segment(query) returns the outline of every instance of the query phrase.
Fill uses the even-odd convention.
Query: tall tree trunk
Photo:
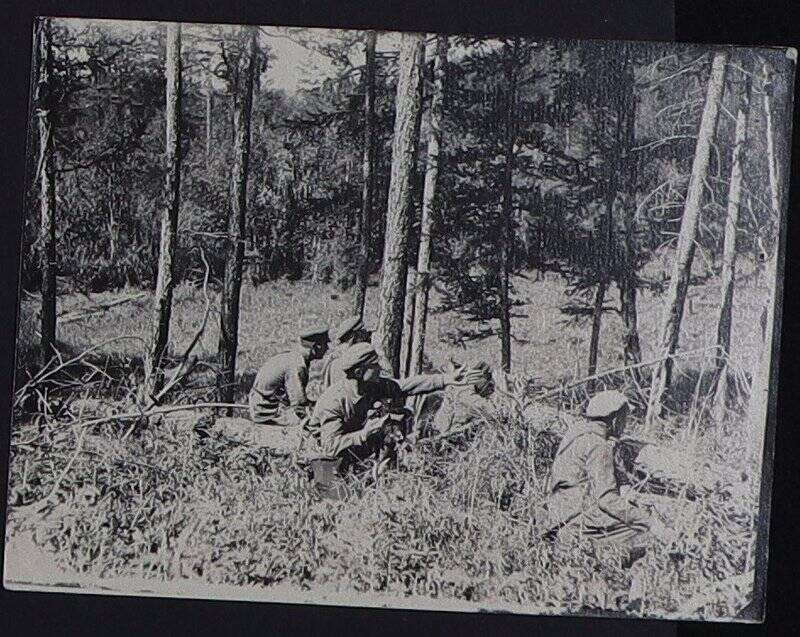
[[[672,367],[672,357],[677,350],[681,323],[695,249],[695,243],[712,141],[714,137],[729,55],[728,50],[718,50],[714,54],[698,136],[686,200],[682,217],[674,265],[665,304],[666,308],[660,341],[660,352],[667,357],[657,368],[653,378],[646,420],[650,424],[655,415],[660,414],[663,397],[669,385]]]
[[[519,38],[515,38],[511,47],[511,55],[506,72],[507,84],[507,92],[505,122],[504,157],[504,168],[502,180],[502,228],[500,248],[500,318],[501,364],[504,373],[511,373],[511,363],[510,278],[514,237],[513,230],[513,176],[515,168],[516,118],[516,104],[517,94]]]
[[[448,39],[447,35],[438,35],[436,43],[436,55],[434,65],[434,84],[430,115],[430,132],[428,141],[422,212],[420,227],[420,242],[418,250],[414,319],[411,355],[410,374],[421,374],[425,342],[430,284],[430,269],[431,235],[439,169],[439,160],[442,137],[442,126],[444,115],[444,86],[447,63]]]
[[[415,295],[416,277],[417,273],[415,268],[409,264],[407,271],[406,291],[404,304],[403,328],[401,337],[400,360],[400,371],[402,376],[406,377],[411,374],[411,349],[415,316],[415,305],[414,301]]]
[[[605,277],[597,285],[593,307],[591,332],[590,338],[588,368],[587,369],[587,376],[593,376],[597,370],[597,366],[599,339],[603,307],[607,285]],[[590,392],[594,390],[594,381],[589,381],[588,388]]]
[[[403,330],[401,336],[401,372],[404,377],[411,373],[411,349],[414,336],[413,331],[415,320],[415,294],[417,287],[417,269],[412,263],[414,255],[410,253],[408,259],[406,292],[404,302]],[[414,156],[415,160],[413,164],[411,181],[412,185],[412,199],[410,212],[412,228],[416,221],[416,207],[413,200],[414,184],[417,184],[417,174],[418,170],[417,159],[419,155],[420,139],[424,100],[425,80],[425,46],[424,43],[419,57],[420,71],[420,78],[417,89],[420,106],[415,119],[414,146]]]
[[[748,451],[760,459],[763,453],[765,419],[768,412],[770,380],[772,365],[774,324],[777,299],[777,263],[780,251],[781,193],[775,144],[771,94],[772,70],[766,60],[763,64],[764,87],[763,92],[763,108],[765,117],[768,175],[770,190],[770,206],[776,229],[775,247],[767,257],[764,274],[764,279],[769,291],[762,322],[763,328],[763,342],[756,368],[753,373],[748,409],[747,429]]]
[[[148,394],[156,391],[161,385],[161,370],[162,360],[168,346],[175,270],[174,258],[176,247],[178,217],[180,205],[180,142],[182,75],[181,52],[181,24],[171,22],[167,25],[166,44],[166,106],[165,110],[166,130],[166,153],[165,206],[162,210],[158,268],[152,320],[152,333],[145,387]]]
[[[365,46],[365,98],[364,102],[365,120],[362,169],[363,174],[361,219],[359,225],[359,244],[358,265],[355,286],[354,313],[363,316],[366,293],[369,275],[370,255],[370,242],[372,229],[373,204],[375,173],[374,169],[375,157],[375,65],[375,50],[377,35],[375,31],[368,31]]]
[[[41,325],[40,358],[43,365],[49,361],[55,351],[56,341],[56,274],[55,177],[53,150],[54,123],[52,109],[53,102],[52,87],[52,61],[51,20],[47,18],[37,19],[35,32],[38,63],[38,81],[35,98],[36,115],[38,119],[39,147],[38,168],[40,192],[40,207],[41,223],[39,232],[41,280]]]
[[[637,249],[635,235],[636,191],[638,179],[637,162],[632,150],[635,145],[636,115],[637,107],[634,74],[629,54],[630,50],[626,44],[624,67],[622,75],[622,87],[620,91],[618,142],[621,146],[620,169],[619,173],[623,180],[622,198],[624,230],[622,260],[618,279],[621,313],[624,328],[623,347],[625,365],[633,366],[641,362],[641,350],[638,329],[637,302]],[[636,368],[630,371],[637,386],[640,380],[640,371]]]
[[[383,263],[380,292],[380,309],[376,329],[377,342],[394,375],[398,376],[400,369],[400,344],[406,287],[408,246],[411,218],[412,173],[415,160],[415,126],[417,114],[420,107],[418,84],[420,80],[420,60],[424,45],[424,34],[403,33],[401,37],[392,157]]]
[[[206,170],[210,169],[211,154],[213,130],[213,91],[209,73],[206,83],[205,104],[205,152]]]
[[[258,29],[252,26],[246,28],[248,34],[238,61],[237,80],[234,87],[234,136],[232,178],[230,193],[230,203],[222,300],[218,361],[220,366],[219,387],[220,401],[231,402],[234,394],[235,370],[238,341],[239,309],[244,249],[247,183],[250,149],[250,128],[253,88],[257,54],[256,50]]]
[[[721,280],[721,302],[717,325],[717,383],[715,401],[716,412],[721,416],[726,405],[728,378],[728,367],[727,362],[731,346],[731,330],[736,262],[737,235],[743,177],[743,169],[744,153],[747,142],[747,135],[752,78],[752,67],[745,66],[745,88],[738,107],[727,203],[727,210],[723,248]]]
[[[614,242],[614,228],[613,209],[617,196],[618,180],[615,173],[621,169],[622,118],[620,116],[620,109],[617,109],[614,125],[616,147],[612,149],[612,163],[607,180],[605,199],[605,213],[603,218],[602,229],[603,236],[600,242],[600,261],[598,265],[601,277],[598,283],[594,300],[587,375],[592,376],[596,373],[600,332],[602,321],[603,307],[613,268]],[[595,383],[593,379],[587,386],[590,392],[594,391]]]

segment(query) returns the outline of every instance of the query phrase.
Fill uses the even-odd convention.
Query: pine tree
[[[437,200],[437,186],[439,174],[444,108],[445,77],[447,64],[448,40],[447,35],[438,35],[436,41],[433,93],[430,110],[429,132],[426,162],[424,188],[416,278],[417,282],[414,301],[415,305],[411,353],[410,374],[421,373],[424,353],[430,284],[431,284],[430,261],[434,210]]]
[[[660,414],[664,394],[669,386],[673,356],[677,350],[684,307],[695,249],[695,242],[711,148],[715,133],[720,103],[724,87],[729,54],[728,50],[720,49],[714,53],[699,130],[688,190],[684,207],[674,265],[665,303],[665,312],[660,341],[660,350],[665,359],[658,366],[654,374],[646,419],[650,424],[655,415]]]
[[[395,124],[392,151],[392,159],[380,294],[380,310],[376,327],[377,344],[386,363],[396,377],[400,371],[400,346],[405,300],[408,259],[408,240],[411,222],[411,180],[415,157],[416,144],[415,139],[417,114],[421,107],[418,88],[421,68],[420,62],[424,49],[424,34],[403,33],[401,37],[396,104]]]
[[[181,108],[182,76],[181,53],[181,24],[174,23],[167,26],[166,49],[166,105],[165,109],[166,131],[166,162],[165,205],[162,209],[158,267],[152,322],[152,335],[145,384],[148,394],[158,389],[161,383],[160,370],[168,345],[175,272],[175,257],[178,217],[180,206],[180,183],[181,161],[180,153],[181,133]]]
[[[57,269],[55,207],[55,171],[53,151],[54,141],[54,117],[52,109],[54,105],[52,57],[52,27],[50,18],[41,18],[36,21],[35,30],[35,51],[38,70],[38,79],[34,100],[34,113],[38,120],[39,152],[37,171],[39,182],[40,216],[39,243],[41,276],[41,331],[40,350],[41,364],[46,364],[53,355],[56,345],[56,273]]]
[[[220,400],[227,403],[233,400],[238,337],[239,307],[243,265],[248,175],[250,155],[250,130],[254,80],[257,66],[257,26],[241,27],[239,41],[239,50],[234,68],[229,69],[234,99],[233,112],[233,164],[231,176],[230,203],[223,287],[218,360],[220,367],[219,386]]]

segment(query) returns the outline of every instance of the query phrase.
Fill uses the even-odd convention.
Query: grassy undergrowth
[[[695,453],[698,475],[708,462],[723,470],[711,489],[694,500],[650,496],[680,533],[673,545],[658,544],[630,569],[622,569],[619,548],[542,542],[547,474],[565,419],[555,409],[529,401],[530,386],[582,377],[588,335],[585,326],[559,324],[564,285],[555,279],[516,282],[531,303],[519,307],[514,330],[522,339],[514,344],[515,397],[496,399],[495,409],[468,434],[419,446],[401,456],[401,470],[384,475],[377,484],[352,483],[352,496],[340,502],[323,501],[310,490],[305,473],[267,450],[233,445],[216,437],[201,439],[192,431],[198,420],[214,418],[209,412],[160,419],[132,428],[113,422],[89,429],[65,425],[58,417],[19,417],[12,432],[11,497],[8,536],[27,532],[64,567],[98,579],[129,577],[262,587],[284,585],[301,590],[373,593],[386,596],[469,601],[481,607],[506,607],[529,612],[614,613],[655,616],[723,618],[737,613],[748,601],[752,585],[758,488],[757,462],[746,456],[742,417],[731,411],[724,423],[698,425],[687,439],[687,424],[678,417],[662,435],[664,444]],[[334,323],[346,314],[346,299],[319,285],[280,283],[244,291],[239,372],[245,376],[294,335],[301,315]],[[65,347],[76,352],[119,335],[145,336],[147,299],[111,309],[106,315],[64,325],[61,335]],[[433,314],[430,361],[437,366],[452,358],[496,362],[496,339],[464,340],[459,316]],[[692,308],[687,312],[684,348],[703,347],[714,315],[703,307],[716,299],[714,288],[693,288]],[[176,296],[175,347],[180,349],[202,319],[202,305],[193,289],[184,285]],[[743,293],[734,323],[738,362],[747,369],[755,359],[757,338]],[[600,368],[614,368],[622,328],[618,315],[608,312],[603,328]],[[137,382],[131,361],[140,349],[134,339],[110,343],[101,354],[131,366],[130,377],[114,378],[115,388]],[[652,342],[659,315],[658,300],[645,296],[639,307],[643,343]],[[217,321],[203,338],[201,358],[213,358]],[[79,307],[86,301],[74,296],[62,299],[61,310]],[[109,396],[109,387],[100,383],[81,394]],[[32,321],[22,320],[22,347]]]

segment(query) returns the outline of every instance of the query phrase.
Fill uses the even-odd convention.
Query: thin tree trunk
[[[609,286],[613,264],[614,247],[613,236],[614,221],[613,216],[613,207],[617,197],[618,181],[614,173],[621,168],[619,148],[621,141],[622,121],[618,115],[615,125],[617,147],[613,165],[607,179],[607,187],[605,199],[605,211],[602,230],[604,235],[600,243],[600,249],[601,253],[599,267],[601,277],[597,286],[593,308],[587,375],[594,376],[597,369],[598,350],[603,310],[606,292]],[[594,391],[595,383],[593,379],[586,387],[590,392]]]
[[[257,27],[247,27],[247,42],[242,42],[244,49],[238,61],[237,83],[234,87],[234,139],[232,177],[223,288],[218,359],[220,367],[219,390],[221,402],[233,402],[236,359],[238,344],[238,329],[240,296],[243,264],[247,182],[250,150],[250,126],[254,79],[256,63]]]
[[[737,235],[743,177],[743,165],[745,148],[747,144],[747,135],[751,86],[751,68],[745,68],[745,87],[740,102],[737,114],[731,171],[729,184],[725,230],[723,247],[721,281],[721,302],[717,325],[717,385],[714,403],[718,416],[722,415],[726,406],[728,378],[728,358],[731,346],[731,331],[736,263]]]
[[[633,365],[641,362],[641,350],[638,329],[637,296],[637,279],[636,264],[637,258],[634,234],[635,230],[635,200],[631,197],[624,197],[624,239],[623,254],[624,261],[622,265],[618,283],[619,287],[621,314],[624,328],[623,339],[624,360],[627,365]],[[639,380],[639,373],[638,368],[634,373],[637,384]]]
[[[768,173],[771,211],[776,225],[776,236],[775,247],[767,257],[764,276],[769,292],[763,320],[763,342],[756,368],[753,373],[751,391],[748,406],[748,429],[747,436],[749,452],[759,459],[763,456],[765,421],[768,412],[770,380],[772,364],[774,323],[777,300],[776,296],[777,282],[777,263],[779,252],[779,231],[781,216],[781,197],[774,134],[771,93],[772,69],[766,60],[763,64],[764,85],[763,96],[763,106],[765,119]]]
[[[205,150],[206,170],[210,169],[211,154],[213,130],[213,98],[212,85],[209,77],[206,82],[205,107]]]
[[[420,227],[420,242],[418,252],[413,333],[411,352],[410,374],[421,374],[425,342],[430,284],[430,268],[431,234],[439,171],[439,160],[442,138],[442,126],[444,115],[444,86],[447,63],[448,39],[447,35],[438,35],[436,45],[436,55],[434,65],[434,86],[430,114],[430,133],[428,141],[422,212]]]
[[[420,60],[424,45],[424,34],[403,33],[401,37],[391,171],[387,211],[386,231],[380,293],[380,309],[376,329],[377,344],[395,376],[400,372],[400,344],[406,287],[408,244],[411,219],[411,180],[415,158],[415,124],[418,110],[421,106],[419,102],[418,83],[420,79]]]
[[[510,276],[514,238],[513,229],[513,176],[515,168],[516,116],[517,70],[517,59],[520,39],[515,37],[511,52],[512,58],[506,71],[508,84],[507,90],[504,153],[504,168],[502,182],[502,219],[503,223],[500,248],[500,317],[501,363],[502,369],[506,374],[511,372]]]
[[[35,98],[36,112],[38,119],[39,147],[38,170],[39,174],[41,223],[39,233],[40,248],[41,288],[41,328],[40,357],[43,365],[52,357],[56,346],[56,275],[55,176],[53,149],[54,124],[52,110],[52,60],[51,19],[43,18],[36,21],[36,38],[39,76]]]
[[[401,373],[404,378],[411,374],[411,349],[415,316],[415,302],[416,269],[410,265],[407,269],[407,274],[406,291],[404,303],[403,329],[401,337],[401,352],[400,356],[401,364]]]
[[[174,260],[180,199],[180,135],[182,76],[181,53],[181,24],[171,22],[167,25],[166,44],[166,106],[165,110],[166,130],[166,156],[165,206],[162,210],[158,268],[152,320],[152,335],[145,384],[146,391],[151,394],[160,388],[162,360],[168,345],[175,271]]]
[[[364,104],[365,118],[363,160],[362,168],[363,174],[361,219],[359,225],[359,246],[358,265],[355,286],[354,313],[363,316],[366,293],[369,275],[370,255],[370,242],[372,229],[373,204],[375,173],[374,169],[375,157],[375,142],[374,137],[375,121],[375,50],[377,35],[375,31],[368,31],[365,47],[365,99]]]
[[[637,108],[634,74],[630,58],[626,54],[623,71],[619,117],[618,139],[621,146],[620,167],[619,173],[624,180],[622,197],[624,230],[622,260],[618,282],[620,297],[621,315],[624,327],[623,342],[624,362],[628,365],[636,365],[641,362],[641,350],[638,329],[637,302],[637,249],[635,235],[636,190],[638,179],[637,162],[632,153],[635,143],[636,112]],[[638,385],[640,381],[640,371],[637,367],[632,370],[634,382]],[[630,51],[627,44],[625,54]]]
[[[597,370],[597,366],[599,339],[603,307],[607,285],[607,281],[603,278],[597,285],[593,307],[592,322],[589,350],[589,357],[587,371],[587,376],[594,376]],[[590,392],[594,390],[594,382],[590,381],[587,387]]]
[[[401,336],[401,372],[404,377],[411,373],[411,349],[414,336],[413,332],[415,320],[415,294],[417,287],[417,269],[412,263],[415,257],[409,250],[407,274],[406,292],[404,302],[404,309],[403,330]],[[412,227],[416,223],[417,211],[413,197],[414,186],[417,182],[418,164],[417,159],[419,155],[420,139],[424,100],[425,82],[425,47],[424,43],[419,57],[420,71],[420,78],[417,89],[420,106],[417,112],[414,130],[414,156],[415,160],[412,167],[412,196],[410,213]]]
[[[660,350],[666,358],[656,369],[653,379],[646,420],[649,425],[655,415],[660,414],[663,397],[669,385],[672,366],[672,356],[677,350],[684,307],[695,249],[695,242],[712,141],[714,137],[729,55],[728,50],[718,50],[714,55],[698,136],[686,200],[682,217],[674,265],[665,304],[666,308],[660,340]]]

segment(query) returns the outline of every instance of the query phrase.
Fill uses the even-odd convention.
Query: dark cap
[[[368,343],[358,343],[350,347],[341,355],[340,362],[340,369],[345,372],[358,368],[379,363],[379,357],[374,347]]]
[[[310,346],[319,343],[328,343],[330,339],[328,327],[321,325],[314,325],[300,331],[299,336],[299,340],[301,344]]]

